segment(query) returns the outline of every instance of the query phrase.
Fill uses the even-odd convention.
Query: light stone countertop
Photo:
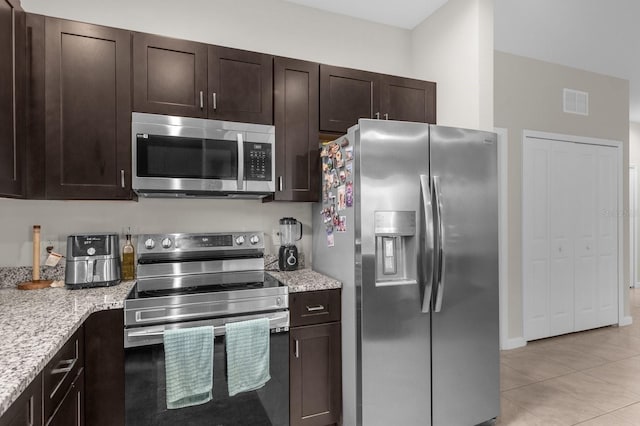
[[[300,269],[293,271],[266,271],[271,275],[289,287],[289,293],[312,291],[341,288],[341,282],[309,269]]]
[[[49,288],[37,290],[18,290],[14,288],[0,288],[0,417],[42,370],[51,359],[91,313],[102,310],[123,308],[123,302],[135,282],[127,281],[111,287],[76,290],[68,290],[64,288]]]
[[[19,290],[15,288],[0,288],[0,417],[42,370],[55,354],[79,327],[91,313],[102,310],[123,308],[123,302],[136,281],[127,281],[115,286],[90,289],[70,290],[63,288],[50,288],[38,290]],[[268,273],[288,286],[290,293],[337,288],[341,288],[341,283],[309,269],[288,272],[268,271]]]

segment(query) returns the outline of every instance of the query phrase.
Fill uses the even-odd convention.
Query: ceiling
[[[494,0],[494,43],[497,50],[630,80],[630,121],[640,122],[640,25],[636,22],[640,16],[640,1],[635,0],[535,0]],[[286,0],[293,3],[411,30],[448,0]]]

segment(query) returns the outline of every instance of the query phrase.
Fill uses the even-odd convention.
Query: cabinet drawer
[[[336,321],[340,321],[341,313],[341,298],[340,289],[333,289],[329,290],[325,290],[295,293],[289,295],[291,303],[290,305],[291,327],[331,322]]]
[[[67,393],[75,379],[82,369],[84,365],[84,334],[82,326],[64,345],[56,354],[43,370],[43,392],[44,418],[48,420]]]

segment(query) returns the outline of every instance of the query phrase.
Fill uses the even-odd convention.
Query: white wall
[[[628,194],[629,134],[629,84],[627,80],[620,79],[496,51],[494,55],[494,114],[496,127],[507,128],[509,133],[508,186],[509,210],[508,307],[509,311],[508,326],[509,339],[522,337],[522,306],[521,257],[522,240],[521,181],[522,131],[525,129],[623,141],[623,194]],[[589,117],[562,113],[562,88],[570,88],[589,92]],[[624,220],[623,258],[624,283],[629,283],[629,228],[628,220]],[[623,210],[628,212],[628,197],[624,196]],[[625,315],[629,315],[629,302],[625,299]]]
[[[167,0],[108,0],[22,0],[23,8],[29,12],[203,42],[330,64],[405,76],[410,75],[410,31],[322,11],[279,0],[187,0],[183,1]]]
[[[23,0],[22,5],[28,12],[203,42],[319,62],[410,77],[410,31],[325,12],[277,0],[191,0],[180,2],[165,0],[112,0],[107,2],[94,0]],[[258,201],[204,200],[141,200],[137,202],[66,202],[0,199],[0,266],[30,265],[31,226],[41,223],[43,236],[56,241],[58,246],[64,246],[66,235],[81,232],[124,231],[130,225],[134,233],[153,232],[190,232],[248,230],[263,231],[269,236],[282,216],[294,216],[311,229],[311,203],[274,203],[262,204]],[[309,263],[311,259],[310,231],[302,240],[302,249]]]
[[[437,123],[444,125],[493,130],[493,50],[493,0],[449,0],[446,4],[414,29],[412,35],[412,50],[414,71],[417,78],[437,81]]]
[[[277,247],[272,244],[271,231],[278,228],[278,219],[287,216],[294,217],[303,222],[303,237],[299,246],[305,254],[311,253],[311,203],[262,203],[256,200],[244,200],[184,199],[180,200],[142,199],[138,202],[116,201],[53,201],[0,199],[0,266],[26,266],[32,263],[32,225],[41,224],[41,252],[44,257],[45,246],[51,242],[60,254],[65,254],[66,239],[68,235],[86,232],[114,232],[124,235],[130,226],[133,234],[175,232],[265,231],[267,253],[277,254]]]
[[[28,12],[180,38],[365,70],[434,81],[438,84],[438,123],[468,127],[493,128],[492,87],[492,0],[450,0],[443,8],[412,31],[391,27],[305,7],[279,0],[189,0],[181,2],[170,0],[55,0],[22,0],[23,7]],[[133,232],[206,231],[255,229],[269,234],[281,216],[294,216],[310,226],[312,204],[290,203],[261,204],[257,202],[219,200],[142,200],[138,202],[65,202],[0,199],[0,266],[28,265],[31,261],[29,251],[31,225],[42,224],[44,236],[64,243],[66,235],[78,232],[114,230],[121,233],[130,225]],[[310,243],[307,236],[301,245],[306,256],[310,260]]]

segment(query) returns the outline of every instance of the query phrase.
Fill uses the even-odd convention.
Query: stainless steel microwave
[[[141,197],[207,197],[260,198],[275,192],[275,126],[160,115],[134,112],[132,116],[132,188]]]

